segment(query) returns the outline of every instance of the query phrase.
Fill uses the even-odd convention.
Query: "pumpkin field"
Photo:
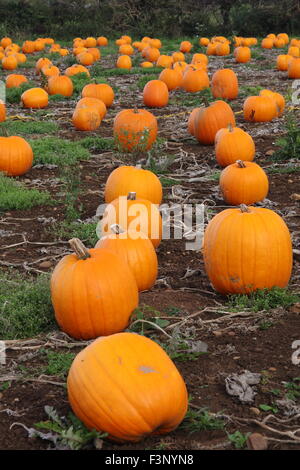
[[[99,36],[96,30],[89,36],[60,41],[58,37],[0,38],[0,369],[0,450],[80,449],[124,450],[185,450],[300,449],[300,100],[300,39],[277,30],[263,37],[226,36],[167,38],[124,36]],[[186,215],[190,209],[194,216],[175,218],[176,208]],[[201,210],[202,220],[196,220],[195,209]],[[171,235],[164,235],[167,224]]]

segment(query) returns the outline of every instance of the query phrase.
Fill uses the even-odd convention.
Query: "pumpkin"
[[[106,107],[110,107],[113,103],[114,99],[114,92],[112,88],[112,87],[107,84],[88,84],[83,88],[82,93],[82,97],[91,97],[99,99],[105,103]]]
[[[117,68],[126,69],[131,69],[132,67],[132,63],[131,58],[127,55],[122,55],[118,57],[117,62],[116,64]]]
[[[73,239],[69,242],[74,253],[63,257],[56,266],[51,277],[51,296],[57,323],[64,332],[77,339],[91,339],[101,336],[110,335],[124,330],[127,326],[131,315],[138,303],[138,292],[135,279],[128,265],[112,252],[102,249],[87,249],[79,239]]]
[[[6,119],[6,107],[4,102],[0,99],[0,122],[4,122]]]
[[[253,162],[237,160],[237,162],[229,165],[221,172],[219,184],[225,202],[231,205],[236,205],[245,204],[247,205],[256,203],[265,199],[268,193],[269,187],[268,177],[264,171],[260,166]]]
[[[212,77],[211,87],[212,93],[215,98],[221,98],[231,100],[237,98],[239,90],[237,77],[234,71],[230,69],[220,69],[215,72]]]
[[[152,62],[156,62],[158,59],[160,55],[160,53],[159,49],[152,47],[148,47],[147,49],[146,47],[146,52],[145,56],[146,60]]]
[[[186,41],[182,41],[180,45],[180,52],[187,53],[189,53],[191,50],[193,46],[191,43],[192,42]]]
[[[221,129],[218,131],[215,137],[215,152],[218,163],[223,167],[225,167],[236,162],[236,160],[240,159],[244,161],[253,161],[255,154],[255,145],[251,136],[246,132],[240,128],[229,125],[227,128]]]
[[[173,58],[169,56],[162,54],[162,56],[161,54],[157,60],[156,65],[158,67],[169,68],[172,66],[173,62]]]
[[[205,47],[208,46],[209,42],[210,42],[208,38],[204,37],[203,37],[199,39],[199,43],[200,45]]]
[[[152,62],[145,61],[143,62],[139,65],[143,68],[152,68],[154,66]]]
[[[175,52],[172,54],[173,62],[185,61],[185,55],[181,52]]]
[[[43,68],[47,66],[51,66],[53,65],[51,61],[47,58],[40,58],[36,63],[36,74],[38,75]]]
[[[30,108],[37,109],[44,108],[49,105],[48,104],[48,93],[44,90],[41,88],[36,87],[38,88],[32,88],[27,90],[21,95],[21,99],[22,103],[25,108]]]
[[[139,109],[127,109],[119,112],[114,119],[113,130],[115,140],[122,151],[145,151],[150,149],[155,141],[157,136],[157,121],[154,115],[147,110]]]
[[[127,196],[128,193],[132,192],[136,193],[136,197],[139,199],[144,199],[148,200],[154,204],[160,204],[162,200],[162,196],[163,192],[161,183],[158,177],[154,173],[149,170],[145,170],[137,166],[121,166],[112,171],[106,182],[104,193],[105,202],[108,203],[112,202],[120,196]]]
[[[88,53],[92,54],[94,61],[96,61],[100,60],[101,56],[101,54],[98,48],[96,47],[91,47],[93,48],[88,48],[87,51]]]
[[[73,92],[73,83],[71,79],[67,76],[53,76],[48,79],[47,92],[51,95],[59,94],[63,96],[70,97],[72,96]]]
[[[130,268],[135,278],[137,285],[139,291],[144,291],[152,288],[156,280],[158,272],[158,265],[157,256],[153,245],[146,235],[143,238],[141,237],[136,238],[136,232],[127,231],[127,232],[117,225],[110,227],[113,233],[102,238],[96,244],[95,248],[111,251],[124,261]]]
[[[124,43],[131,44],[132,40],[132,38],[128,35],[122,35],[121,38],[122,39],[126,42]]]
[[[272,49],[273,47],[274,42],[272,38],[264,38],[261,43],[261,47],[265,49]]]
[[[195,53],[192,58],[192,59],[191,63],[194,64],[201,62],[207,65],[208,65],[208,59],[207,55],[200,53]]]
[[[94,131],[99,128],[101,123],[101,119],[100,115],[98,111],[95,107],[89,107],[85,108],[81,107],[79,108],[75,108],[72,118],[72,122],[74,126],[77,130],[84,131]]]
[[[18,62],[18,64],[21,64],[26,62],[27,60],[27,58],[25,54],[21,53],[16,53],[15,56]]]
[[[205,230],[203,248],[203,253],[206,272],[214,289],[223,294],[242,294],[249,293],[258,289],[271,288],[276,286],[283,288],[287,286],[291,275],[292,265],[292,247],[290,233],[283,219],[270,209],[243,206],[241,208],[227,209],[214,216]]]
[[[209,78],[207,73],[203,70],[198,70],[188,69],[183,75],[182,83],[182,87],[185,91],[193,93],[196,92],[200,91],[206,88],[209,88]]]
[[[97,38],[97,45],[103,47],[103,46],[107,46],[108,44],[108,39],[106,37],[102,36],[101,36]]]
[[[120,54],[129,56],[133,54],[134,52],[134,51],[133,47],[129,44],[124,44],[119,47],[119,52]]]
[[[16,55],[11,55],[3,58],[1,62],[2,64],[2,68],[6,70],[13,70],[17,68],[18,66],[18,62],[16,57],[14,56]]]
[[[37,52],[42,51],[45,47],[45,46],[44,42],[40,40],[36,40],[35,42],[34,40],[35,46],[35,51]]]
[[[100,100],[96,98],[84,97],[86,98],[81,98],[78,102],[76,106],[76,109],[83,108],[92,108],[96,109],[100,116],[101,120],[104,118],[107,112],[107,109],[104,103]]]
[[[125,196],[121,196],[112,201],[106,208],[101,223],[102,236],[111,233],[111,226],[116,224],[121,226],[126,231],[131,230],[136,232],[136,238],[143,237],[145,233],[150,240],[155,248],[159,245],[162,237],[162,220],[157,206],[150,201],[145,199],[136,199],[136,195],[134,192],[130,192],[127,197]]]
[[[150,80],[145,86],[143,90],[143,101],[146,106],[151,107],[156,107],[158,108],[166,106],[168,104],[169,96],[168,87],[163,81],[159,80]]]
[[[156,48],[159,49],[162,47],[162,43],[160,39],[156,38],[152,38],[154,39],[151,39],[150,44],[151,46]]]
[[[97,40],[93,37],[89,37],[87,38],[86,38],[85,42],[85,46],[88,48],[93,48],[97,46]]]
[[[246,63],[250,61],[251,57],[251,49],[248,47],[237,47],[234,51],[234,55],[237,63]]]
[[[216,49],[217,45],[216,43],[212,43],[210,42],[207,46],[206,50],[206,54],[207,56],[212,55],[216,55]]]
[[[279,33],[277,36],[278,39],[283,39],[284,43],[287,44],[289,43],[289,36],[285,33]]]
[[[3,37],[1,40],[1,45],[4,49],[12,44],[12,39],[8,37]]]
[[[277,56],[276,65],[277,70],[283,71],[287,71],[290,62],[293,58],[293,56],[286,54],[282,54]]]
[[[278,116],[278,110],[277,106],[276,101],[268,96],[249,96],[245,101],[243,107],[244,117],[246,121],[257,122],[267,122]]]
[[[163,81],[167,86],[169,91],[176,89],[181,87],[183,79],[183,76],[180,70],[176,69],[165,68],[160,74],[159,76],[159,80]]]
[[[4,172],[9,176],[18,176],[22,175],[28,171],[32,167],[33,159],[33,153],[32,149],[30,145],[26,140],[21,137],[17,136],[12,136],[8,137],[0,137],[0,172]]]
[[[277,48],[283,48],[285,45],[285,41],[281,38],[275,38],[274,41],[274,47]]]
[[[220,43],[219,45],[218,43],[215,49],[215,52],[217,56],[226,56],[230,54],[230,44],[228,43]]]
[[[22,52],[25,54],[30,54],[35,52],[35,42],[33,41],[25,41],[22,46]]]
[[[45,65],[41,70],[42,75],[44,75],[47,77],[56,76],[60,75],[60,71],[58,67],[51,65]]]
[[[70,67],[68,67],[65,71],[65,75],[69,76],[73,76],[80,73],[86,73],[88,77],[89,75],[90,77],[90,73],[88,69],[82,65],[78,64],[75,64]]]
[[[7,75],[6,80],[6,88],[9,88],[18,87],[23,83],[29,82],[28,81],[28,79],[23,75],[13,74],[9,74],[11,75]]]
[[[300,55],[300,50],[298,46],[290,46],[288,50],[288,55],[290,55],[294,57],[299,57]]]
[[[175,429],[183,419],[186,413],[188,404],[188,397],[185,384],[175,365],[163,349],[155,342],[147,337],[132,333],[123,332],[107,337],[99,338],[80,352],[74,360],[70,369],[67,381],[68,395],[71,406],[76,416],[90,429],[106,432],[111,439],[119,441],[139,441],[151,434],[158,435],[169,433]]]
[[[281,93],[275,92],[272,91],[267,89],[264,89],[260,91],[260,96],[267,96],[275,100],[277,107],[277,115],[280,116],[283,114],[285,107],[285,99]]]
[[[60,49],[59,52],[60,56],[64,57],[65,56],[69,55],[69,53],[68,49],[64,48]]]
[[[299,79],[300,77],[300,58],[295,58],[291,60],[288,65],[288,78],[297,79]]]
[[[215,138],[217,132],[221,129],[226,127],[230,124],[235,127],[235,118],[233,112],[231,108],[226,102],[220,100],[215,102],[214,102],[207,107],[201,107],[197,113],[195,113],[194,122],[194,134],[196,138],[201,144],[208,145],[213,145]]]
[[[93,64],[95,62],[93,54],[87,52],[83,52],[77,55],[77,60],[81,65],[85,66],[89,66]]]
[[[194,124],[195,116],[200,109],[200,107],[193,109],[189,116],[188,121],[188,131],[190,134],[194,136],[195,134]]]

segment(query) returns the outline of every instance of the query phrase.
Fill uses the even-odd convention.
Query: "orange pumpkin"
[[[93,249],[87,250],[83,244],[77,239],[73,239],[69,242],[75,254],[65,255],[56,266],[51,276],[51,294],[56,320],[62,330],[74,338],[79,339],[91,339],[101,336],[110,335],[124,330],[127,326],[131,315],[138,303],[138,292],[135,279],[128,265],[112,252],[102,249]]]
[[[77,60],[81,65],[85,66],[89,66],[93,64],[95,62],[94,57],[91,53],[85,52],[83,52],[77,55]]]
[[[176,89],[181,87],[183,79],[183,76],[180,70],[176,69],[165,68],[160,74],[159,76],[159,80],[163,81],[167,86],[169,91]]]
[[[67,97],[71,97],[73,93],[73,83],[71,79],[67,76],[53,76],[48,79],[47,92],[51,95],[59,94]]]
[[[132,67],[132,63],[131,58],[127,55],[122,55],[118,57],[117,62],[116,64],[117,68],[126,69],[131,69]]]
[[[251,49],[248,47],[237,47],[234,51],[234,55],[237,63],[246,63],[250,61],[251,57]]]
[[[181,52],[175,52],[172,54],[173,62],[185,61],[185,55]]]
[[[275,100],[275,102],[277,106],[277,115],[280,116],[283,114],[285,107],[285,99],[281,93],[275,92],[272,91],[267,89],[264,89],[260,91],[260,96],[267,96]]]
[[[268,193],[269,187],[268,177],[264,171],[260,166],[253,162],[237,160],[237,162],[229,165],[221,172],[219,184],[225,202],[231,205],[236,205],[245,204],[247,205],[256,203],[265,199]]]
[[[188,69],[183,75],[182,83],[182,87],[185,91],[194,93],[202,90],[206,88],[209,88],[209,78],[207,73],[203,70],[198,70]]]
[[[0,100],[0,122],[4,122],[6,119],[6,108],[5,103]]]
[[[26,140],[21,137],[17,136],[12,136],[8,137],[0,137],[0,172],[3,172],[9,176],[18,176],[22,175],[28,171],[32,167],[33,159],[33,154],[32,149],[30,145]]]
[[[23,83],[29,82],[28,81],[28,79],[23,75],[13,74],[9,74],[11,75],[7,75],[6,80],[6,87],[9,88],[18,87]]]
[[[112,171],[106,182],[104,193],[105,202],[108,203],[112,202],[120,196],[126,196],[133,191],[138,199],[145,199],[155,204],[160,204],[162,200],[162,196],[163,192],[161,183],[158,177],[152,172],[148,170],[145,170],[139,167],[127,166],[121,166]]]
[[[18,62],[16,57],[14,56],[16,55],[11,55],[3,58],[1,62],[2,62],[2,68],[6,70],[13,70],[17,68],[18,66]]]
[[[80,73],[86,73],[88,77],[89,75],[90,77],[90,73],[88,69],[82,65],[78,64],[74,64],[73,66],[67,68],[65,72],[65,75],[69,76],[73,76]]]
[[[97,38],[97,45],[103,47],[103,46],[107,46],[108,44],[108,39],[106,37],[102,36],[101,36]]]
[[[294,58],[289,62],[288,67],[288,78],[297,79],[299,79],[300,77],[300,58]]]
[[[79,108],[75,108],[72,118],[72,122],[74,126],[77,130],[84,131],[94,131],[98,129],[101,123],[101,119],[100,115],[98,111],[95,107],[89,107],[85,108],[81,107]]]
[[[100,100],[96,98],[86,97],[85,98],[81,98],[78,102],[76,106],[76,109],[85,108],[94,108],[99,113],[101,120],[104,118],[107,112],[107,109],[104,103]]]
[[[22,103],[25,108],[35,108],[37,109],[44,108],[49,105],[48,104],[48,94],[44,89],[40,88],[36,87],[38,88],[32,88],[27,90],[21,95],[21,99]]]
[[[194,122],[194,134],[196,138],[201,144],[208,145],[213,145],[217,133],[220,129],[225,128],[230,124],[234,127],[235,125],[235,118],[232,110],[230,106],[225,102],[220,100],[212,103],[207,107],[201,107],[197,113],[195,113]]]
[[[182,41],[180,45],[180,51],[184,53],[189,53],[191,50],[193,46],[191,43],[192,42],[186,41]]]
[[[129,56],[133,54],[134,52],[134,51],[133,47],[129,44],[124,44],[119,47],[119,52],[120,54]]]
[[[84,41],[86,47],[89,48],[97,47],[96,46],[97,44],[97,40],[93,37],[88,37],[87,39],[86,37],[85,43]]]
[[[151,107],[158,107],[158,108],[166,106],[168,103],[169,97],[169,93],[167,85],[163,81],[159,80],[150,80],[145,86],[143,90],[143,101],[146,106]]]
[[[82,97],[91,97],[99,99],[105,103],[106,107],[110,107],[113,103],[114,99],[114,92],[112,88],[112,87],[107,84],[88,84],[83,88],[82,93]]]
[[[215,137],[215,152],[218,163],[223,167],[227,166],[234,163],[238,160],[247,161],[253,161],[255,154],[255,145],[251,136],[243,130],[237,127],[232,127],[231,125],[226,128],[223,128],[218,131]]]
[[[173,58],[169,56],[163,54],[158,57],[156,64],[157,67],[169,68],[172,66],[173,62]]]
[[[246,121],[257,122],[267,122],[273,119],[278,116],[278,111],[276,101],[268,96],[249,96],[245,101],[243,107],[244,117]]]
[[[272,38],[264,38],[261,43],[261,47],[265,49],[272,49],[274,44],[274,42]]]
[[[114,138],[123,151],[145,151],[150,149],[155,141],[157,136],[157,121],[154,115],[147,110],[139,109],[127,109],[119,112],[115,117],[113,127]]]
[[[273,211],[263,208],[242,206],[241,208],[229,209],[223,211],[216,215],[209,223],[204,233],[203,253],[206,272],[214,288],[222,294],[242,294],[249,293],[258,289],[271,288],[276,286],[283,288],[287,286],[291,275],[292,265],[292,246],[290,233],[283,219]]]
[[[238,95],[239,91],[238,80],[236,75],[234,71],[230,69],[221,69],[216,71],[213,75],[212,79],[211,86],[212,93],[215,98],[221,98],[231,100],[236,99]]]
[[[51,66],[53,65],[51,61],[47,58],[40,58],[36,63],[36,74],[38,75],[43,68],[47,66]]]
[[[152,434],[161,435],[173,431],[180,423],[186,414],[188,403],[188,397],[185,384],[175,365],[162,348],[155,342],[147,337],[132,333],[120,333],[109,337],[99,338],[79,353],[73,362],[68,377],[67,382],[69,401],[74,412],[81,421],[90,429],[106,432],[111,439],[119,441],[138,441]]]
[[[46,65],[41,69],[41,73],[47,77],[56,76],[60,75],[60,71],[58,67],[51,65]]]
[[[277,55],[276,66],[277,70],[283,71],[287,71],[290,62],[293,58],[294,57],[288,54],[282,54],[278,56]]]

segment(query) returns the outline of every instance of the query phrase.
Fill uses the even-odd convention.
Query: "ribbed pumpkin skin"
[[[91,97],[99,99],[105,103],[106,107],[110,107],[113,103],[114,99],[114,92],[112,88],[108,85],[106,84],[88,84],[83,88],[82,93],[82,97]]]
[[[154,284],[156,280],[158,272],[158,264],[156,252],[150,240],[145,235],[145,238],[135,238],[135,232],[130,231],[119,234],[112,234],[102,238],[96,244],[95,248],[100,249],[102,248],[106,250],[111,251],[123,260],[130,268],[135,278],[137,285],[139,291],[149,290]]]
[[[264,96],[272,98],[274,100],[275,100],[277,107],[277,113],[280,117],[283,113],[285,108],[285,99],[283,95],[277,92],[274,92],[268,89],[264,89],[260,91],[260,96]]]
[[[215,98],[221,98],[231,100],[237,98],[239,90],[237,77],[234,71],[230,69],[221,69],[216,71],[213,75],[211,84],[212,88],[212,93]]]
[[[163,81],[167,86],[169,91],[176,89],[181,87],[183,78],[183,76],[180,70],[166,68],[160,73],[159,78],[159,80]]]
[[[104,103],[100,100],[96,98],[85,97],[87,98],[82,98],[78,101],[76,105],[76,109],[85,108],[95,108],[99,114],[101,119],[102,120],[105,116],[107,112],[107,109]]]
[[[143,234],[146,234],[155,248],[159,245],[162,237],[162,218],[156,205],[145,199],[127,200],[126,196],[120,196],[120,197],[111,202],[106,208],[101,225],[103,236],[111,233],[110,227],[114,224],[118,224],[125,230],[129,230],[136,231],[137,236],[143,237]]]
[[[146,110],[140,109],[127,109],[119,112],[115,117],[113,127],[114,138],[123,151],[130,151],[139,150],[144,151],[150,149],[155,141],[157,136],[158,127],[156,118],[153,114]]]
[[[67,76],[53,76],[48,79],[48,84],[47,89],[49,94],[52,95],[59,94],[67,97],[71,97],[73,93],[73,83],[71,79]]]
[[[28,80],[24,75],[12,74],[11,74],[6,77],[6,88],[9,88],[18,87],[23,83],[28,82]]]
[[[213,145],[215,138],[216,134],[220,129],[225,128],[230,124],[235,127],[235,117],[231,108],[226,102],[220,100],[213,103],[206,108],[200,108],[198,112],[195,114],[194,123],[194,134],[197,139],[201,144],[208,145]]]
[[[18,136],[12,136],[10,137],[0,137],[0,172],[4,172],[9,176],[18,176],[22,175],[28,171],[32,167],[33,157],[33,152],[31,147],[28,142],[24,139]]]
[[[166,434],[175,429],[183,419],[187,410],[187,392],[185,384],[181,376],[173,362],[157,343],[148,338],[132,333],[120,333],[106,338],[99,338],[79,353],[73,361],[67,380],[68,396],[72,409],[79,419],[84,422],[87,428],[107,432],[112,440],[138,442],[150,434]]]
[[[51,294],[56,320],[62,330],[74,338],[79,339],[91,339],[120,332],[127,327],[131,314],[138,304],[138,292],[136,282],[130,268],[115,255],[105,250],[89,249],[91,257],[85,260],[79,260],[75,254],[66,255],[56,266],[51,276]]]
[[[89,107],[85,108],[81,107],[79,108],[75,108],[72,118],[72,122],[74,126],[77,130],[84,131],[92,131],[97,130],[101,123],[101,118],[98,110],[94,107]]]
[[[292,267],[292,247],[290,233],[283,219],[274,212],[264,208],[248,207],[249,212],[242,212],[239,208],[225,210],[215,216],[207,226],[204,236],[203,252],[206,272],[214,289],[222,294],[238,294],[249,293],[257,289],[270,288],[275,286],[286,287],[290,279]]]
[[[111,202],[120,196],[127,196],[129,192],[135,192],[137,199],[145,199],[150,201],[154,204],[161,204],[163,192],[161,183],[158,177],[151,171],[131,166],[122,166],[115,169],[108,177],[105,187],[104,195],[106,204]]]
[[[282,54],[278,56],[277,57],[276,64],[277,70],[283,71],[287,71],[290,62],[293,58],[293,56],[286,54]]]
[[[300,58],[295,58],[289,62],[288,67],[288,78],[299,79],[300,77]]]
[[[278,116],[278,112],[277,105],[274,99],[267,96],[249,96],[245,101],[243,107],[245,121],[256,122],[269,122],[274,118]]]
[[[237,127],[233,127],[232,129],[225,128],[218,131],[215,137],[215,148],[216,158],[219,164],[224,167],[234,163],[238,160],[247,161],[253,161],[255,154],[255,144],[251,136],[247,133],[241,129]]]
[[[246,204],[247,205],[256,203],[263,200],[268,195],[269,186],[268,177],[262,168],[254,162],[245,162],[243,164],[245,168],[241,167],[237,162],[226,167],[222,172],[220,176],[220,189],[227,204],[234,205]]]

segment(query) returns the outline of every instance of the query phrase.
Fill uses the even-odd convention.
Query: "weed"
[[[52,94],[54,95],[49,95],[49,101],[56,101],[69,100],[72,98],[70,97],[59,94]]]
[[[234,433],[230,434],[227,433],[228,438],[231,443],[233,444],[236,449],[242,449],[246,446],[247,440],[249,436],[252,433],[248,433],[244,434],[237,430]]]
[[[239,95],[240,97],[257,96],[263,88],[263,87],[260,86],[259,85],[255,86],[241,86],[240,89]]]
[[[54,137],[46,137],[36,140],[30,140],[34,155],[34,163],[47,164],[55,164],[60,167],[67,164],[69,165],[74,164],[79,160],[86,160],[90,158],[89,152],[80,143],[58,138]]]
[[[279,160],[293,160],[291,159],[299,160],[300,156],[300,135],[299,126],[294,113],[291,111],[286,114],[285,122],[285,126],[286,136],[278,138],[275,142],[275,145],[279,147],[272,156],[272,159]]]
[[[35,206],[42,205],[49,205],[53,203],[53,202],[49,193],[45,191],[42,192],[35,189],[28,189],[14,179],[7,177],[0,173],[0,211],[15,210],[24,210],[29,209]]]
[[[260,404],[259,407],[262,411],[274,413],[274,414],[278,413],[278,408],[274,405]]]
[[[23,92],[29,89],[37,86],[35,82],[30,81],[28,82],[23,83],[18,87],[14,87],[6,89],[6,101],[9,103],[19,103],[21,100],[21,96]]]
[[[49,284],[49,279],[46,275],[41,275],[35,278],[25,278],[15,272],[0,272],[0,303],[1,307],[0,312],[0,338],[8,340],[11,339],[21,339],[35,336],[43,332],[47,332],[55,328],[55,322],[51,300]]]
[[[228,304],[228,308],[232,311],[242,311],[246,309],[254,312],[258,312],[264,310],[270,310],[280,306],[286,308],[295,303],[300,301],[300,297],[298,294],[291,292],[286,288],[275,287],[271,289],[259,289],[252,293],[248,295],[242,295],[238,294],[229,296]]]
[[[265,320],[261,320],[263,321],[259,322],[259,329],[262,330],[266,330],[273,326],[275,324],[271,321]]]
[[[80,95],[84,86],[92,82],[91,81],[91,80],[87,73],[83,72],[72,76],[70,77],[73,83],[73,97],[77,95],[77,96]]]
[[[13,135],[40,134],[53,134],[57,132],[59,128],[58,124],[54,122],[48,121],[15,121],[9,120],[11,121],[2,122],[0,125],[0,135],[4,135],[6,133],[9,135]]]
[[[1,392],[5,391],[9,389],[11,385],[11,381],[5,381],[7,382],[2,382],[2,384],[0,386],[0,390]]]
[[[44,374],[54,376],[59,376],[66,377],[68,373],[72,363],[76,355],[75,353],[50,351],[42,350],[40,351],[46,355],[47,365],[43,371]]]
[[[223,429],[225,425],[224,421],[220,418],[219,418],[217,414],[210,413],[208,409],[202,408],[203,409],[195,410],[189,409],[180,427],[185,430],[191,433],[197,432],[205,430],[216,430]]]
[[[92,152],[97,152],[114,150],[115,146],[115,143],[113,138],[109,138],[97,137],[90,136],[92,137],[86,137],[80,140],[79,142],[82,147]]]
[[[286,394],[286,398],[295,401],[300,398],[300,377],[296,377],[298,378],[294,378],[291,382],[286,382],[284,383],[284,387],[287,393]]]
[[[86,223],[74,222],[68,223],[64,221],[64,222],[55,225],[53,228],[57,237],[60,239],[66,240],[74,237],[79,238],[89,246],[94,247],[98,239],[96,232],[97,223]]]

